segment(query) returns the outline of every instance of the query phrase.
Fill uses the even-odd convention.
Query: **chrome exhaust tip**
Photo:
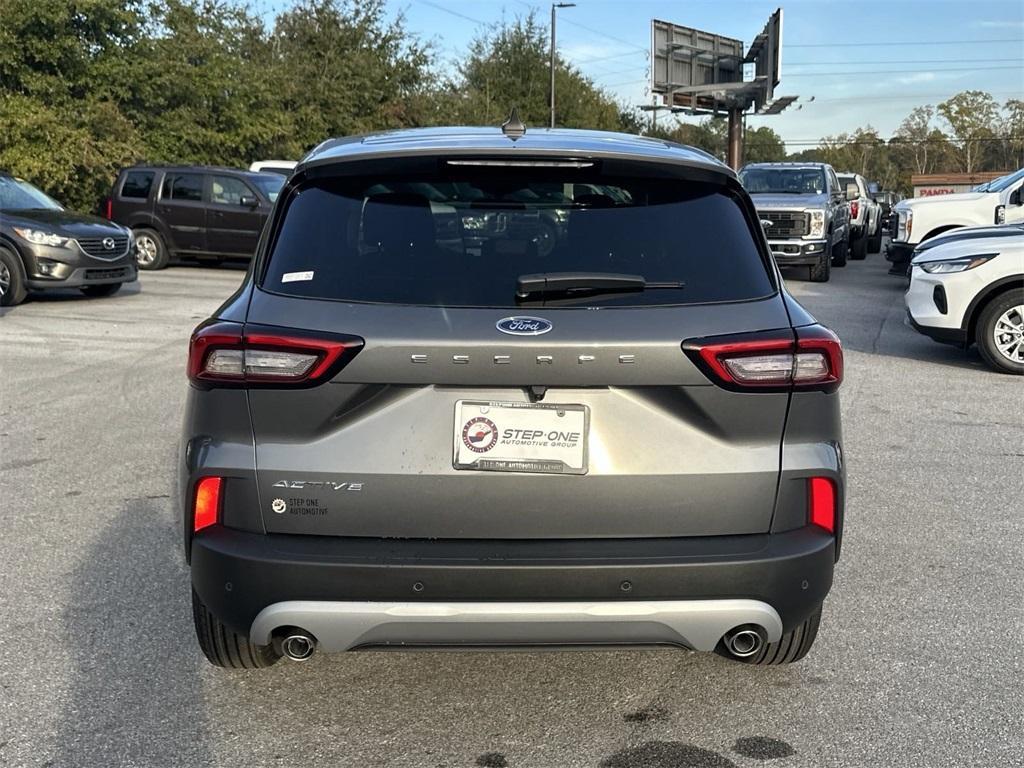
[[[759,627],[746,626],[737,628],[726,634],[724,641],[727,650],[734,656],[738,658],[746,658],[754,655],[761,651],[765,643],[763,631]]]
[[[307,633],[301,632],[294,632],[285,636],[281,642],[281,649],[284,655],[293,661],[299,662],[308,660],[313,654],[316,648],[316,641],[312,636]]]

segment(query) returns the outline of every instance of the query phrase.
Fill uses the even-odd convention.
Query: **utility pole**
[[[743,109],[735,107],[730,107],[728,114],[727,164],[734,170],[739,170],[742,164],[743,130]]]
[[[555,128],[555,69],[556,47],[556,9],[563,8],[575,7],[576,3],[562,2],[552,3],[551,10],[550,49],[550,127]]]

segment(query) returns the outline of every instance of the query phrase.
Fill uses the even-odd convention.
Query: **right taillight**
[[[793,389],[821,389],[832,391],[841,384],[843,373],[843,359],[841,345],[835,334],[822,326],[814,325],[795,329],[691,340],[683,343],[683,350],[708,375],[730,389],[773,391]]]
[[[836,525],[836,493],[835,486],[832,480],[826,477],[810,477],[808,481],[808,522],[813,525],[819,526],[828,532],[834,534]]]
[[[363,346],[362,338],[347,336],[315,336],[300,332],[228,322],[208,322],[198,327],[191,337],[189,350],[188,375],[193,382],[209,385],[229,385],[236,384],[271,386],[310,385],[326,379],[351,359]]]
[[[850,210],[851,218],[857,218],[859,211],[859,201],[854,200],[850,204]]]

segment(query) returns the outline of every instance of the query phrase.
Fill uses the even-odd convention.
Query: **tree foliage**
[[[72,207],[91,209],[106,194],[119,168],[136,161],[246,165],[255,159],[297,158],[327,137],[409,126],[500,123],[515,105],[528,126],[549,124],[549,31],[533,12],[481,32],[451,71],[439,64],[433,47],[408,29],[403,15],[388,15],[385,0],[296,0],[273,17],[255,13],[241,0],[0,0],[0,167],[26,177]],[[822,159],[907,191],[911,172],[1016,168],[1024,162],[1024,100],[1010,99],[1001,110],[988,93],[968,90],[937,106],[914,109],[888,144],[869,126],[832,136],[796,157]],[[645,133],[698,147],[724,160],[727,128],[721,117],[652,126],[648,116],[619,103],[568,61],[556,58],[556,125]],[[786,145],[769,126],[746,131],[746,161],[783,160]]]
[[[466,58],[459,68],[458,78],[448,84],[450,112],[445,121],[462,124],[493,125],[503,121],[514,105],[527,125],[548,125],[550,121],[550,59],[548,31],[532,13],[473,39]],[[609,130],[622,129],[621,107],[567,62],[557,56],[555,69],[556,127],[584,127]]]

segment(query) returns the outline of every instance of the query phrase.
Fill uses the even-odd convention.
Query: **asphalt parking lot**
[[[4,586],[0,609],[0,766],[320,766],[681,768],[691,766],[1019,766],[1024,749],[1024,583],[1020,576],[1024,523],[1024,380],[988,371],[977,355],[930,342],[904,325],[901,282],[885,274],[888,264],[876,255],[834,272],[830,284],[789,283],[799,299],[843,338],[848,366],[842,397],[849,476],[846,539],[817,643],[806,660],[786,668],[753,668],[683,651],[319,655],[304,665],[285,662],[252,674],[209,667],[195,646],[173,481],[185,383],[184,368],[188,332],[231,292],[244,275],[239,270],[181,267],[147,274],[112,299],[84,299],[77,293],[38,297],[0,316],[0,579]]]

